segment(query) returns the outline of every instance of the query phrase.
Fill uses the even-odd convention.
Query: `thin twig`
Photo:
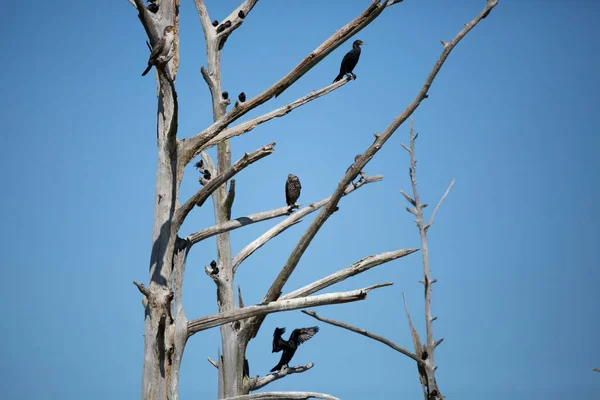
[[[448,188],[438,203],[434,210],[432,214],[429,222],[425,227],[426,231],[433,224],[434,218],[437,211],[449,193],[453,186],[455,182],[455,179],[453,179],[450,184]]]

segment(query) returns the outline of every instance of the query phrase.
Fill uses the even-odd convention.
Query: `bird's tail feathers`
[[[152,67],[151,63],[150,65],[149,63],[147,67],[144,71],[141,75],[141,76],[145,76],[150,70]]]
[[[342,79],[342,78],[344,74],[342,73],[340,73],[334,80],[332,83],[334,83]]]

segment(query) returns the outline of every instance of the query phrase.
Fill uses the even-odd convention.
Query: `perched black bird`
[[[223,91],[225,92],[222,92],[222,98],[225,100],[227,100],[229,95],[227,91]]]
[[[232,24],[231,21],[227,20],[223,23],[224,28],[226,29],[230,27],[231,27]]]
[[[240,10],[238,14],[238,17],[243,19],[245,18],[245,14],[243,10]]]
[[[286,328],[276,328],[274,332],[273,341],[273,348],[272,352],[276,352],[283,351],[280,361],[271,371],[272,372],[281,370],[284,365],[288,365],[296,351],[299,345],[313,337],[320,329],[316,326],[314,327],[295,329],[291,334],[288,340],[284,340],[281,336],[285,332]]]
[[[211,174],[209,170],[205,170],[204,173],[203,178],[207,180],[210,180],[211,178]]]
[[[338,82],[345,74],[350,74],[353,79],[356,79],[356,75],[352,72],[356,65],[359,59],[361,51],[360,46],[365,45],[361,40],[355,40],[353,43],[353,47],[344,57],[341,64],[340,68],[340,72],[338,76],[334,79],[333,83]]]
[[[203,160],[201,159],[195,164],[195,168],[198,169],[202,169],[203,167]]]
[[[153,13],[157,13],[159,9],[158,5],[156,3],[152,2],[147,6],[147,8],[148,10]]]
[[[213,27],[214,27],[218,26],[219,22],[216,20],[215,19],[212,23]]]
[[[301,184],[298,177],[293,174],[289,174],[286,183],[285,187],[286,201],[287,205],[290,206],[294,205],[298,199],[300,195],[301,189]]]
[[[246,100],[246,96],[244,92],[241,92],[238,96],[239,101],[241,102],[245,102]]]

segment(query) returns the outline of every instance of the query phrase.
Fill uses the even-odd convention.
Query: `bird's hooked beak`
[[[362,42],[358,45],[363,46],[367,44],[363,42]]]

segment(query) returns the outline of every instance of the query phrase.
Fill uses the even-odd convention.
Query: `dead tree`
[[[444,398],[439,389],[435,377],[435,372],[437,368],[434,363],[434,354],[437,347],[445,339],[434,340],[433,333],[433,322],[438,317],[432,317],[431,308],[431,286],[438,281],[430,278],[430,273],[427,240],[427,231],[433,224],[435,215],[452,188],[454,184],[453,180],[433,211],[430,220],[426,223],[423,214],[423,209],[428,205],[421,202],[417,189],[416,169],[415,142],[418,135],[414,133],[413,119],[411,120],[410,133],[410,146],[402,145],[410,155],[410,163],[409,172],[413,195],[412,196],[401,190],[400,192],[412,207],[405,210],[415,216],[420,238],[423,269],[423,278],[420,282],[424,287],[426,339],[424,344],[412,322],[404,293],[403,294],[405,311],[414,345],[414,352],[402,347],[383,337],[357,327],[341,322],[319,316],[313,311],[302,311],[306,314],[320,321],[355,332],[385,344],[393,349],[415,361],[424,393],[424,400],[440,400]]]
[[[317,393],[248,393],[288,374],[302,372],[310,367],[296,367],[260,378],[243,376],[243,368],[247,343],[256,336],[266,314],[310,307],[364,300],[368,291],[392,283],[385,283],[347,292],[313,295],[317,292],[358,273],[416,251],[412,249],[402,249],[369,257],[318,281],[282,296],[282,289],[318,231],[337,208],[340,199],[367,184],[381,180],[382,176],[368,176],[361,171],[397,129],[419,106],[451,51],[466,34],[497,5],[498,0],[486,0],[485,8],[449,42],[442,41],[443,48],[440,56],[415,99],[374,141],[351,165],[330,196],[301,208],[295,213],[288,206],[231,220],[231,211],[235,196],[235,175],[255,162],[274,153],[275,142],[248,153],[232,164],[230,138],[250,132],[261,124],[286,114],[299,107],[347,84],[350,80],[344,79],[315,91],[289,104],[244,122],[235,124],[244,115],[282,93],[339,46],[372,22],[387,9],[403,0],[375,0],[359,15],[328,38],[287,74],[257,96],[234,104],[222,94],[221,55],[227,40],[250,14],[258,0],[245,0],[219,24],[213,25],[203,0],[194,0],[204,33],[208,66],[200,69],[211,93],[213,122],[194,136],[178,139],[178,102],[175,82],[179,63],[179,0],[159,0],[150,12],[140,0],[128,0],[135,8],[152,45],[159,40],[165,27],[171,25],[175,27],[175,38],[170,55],[156,65],[158,88],[157,138],[158,158],[154,220],[148,286],[135,283],[142,295],[145,309],[142,399],[177,399],[180,365],[187,340],[196,333],[214,327],[220,326],[222,354],[214,364],[219,370],[219,399],[290,399],[314,397],[331,398]],[[317,211],[318,215],[302,235],[277,277],[259,304],[245,307],[242,300],[236,305],[234,280],[236,271],[245,260],[268,241],[296,223],[304,216]],[[194,244],[216,235],[218,260],[205,268],[208,276],[214,281],[217,291],[218,314],[188,321],[182,302],[182,290],[187,257]],[[246,225],[284,216],[288,216],[247,246],[238,254],[232,257],[229,232]],[[179,192],[185,166],[199,156],[203,159],[203,166],[208,172],[200,181],[202,187],[188,199],[180,203]],[[181,234],[180,228],[192,210],[205,204],[210,196],[214,205],[215,224],[191,235]],[[204,150],[217,146],[216,163]],[[357,183],[352,183],[360,173],[361,177]]]

